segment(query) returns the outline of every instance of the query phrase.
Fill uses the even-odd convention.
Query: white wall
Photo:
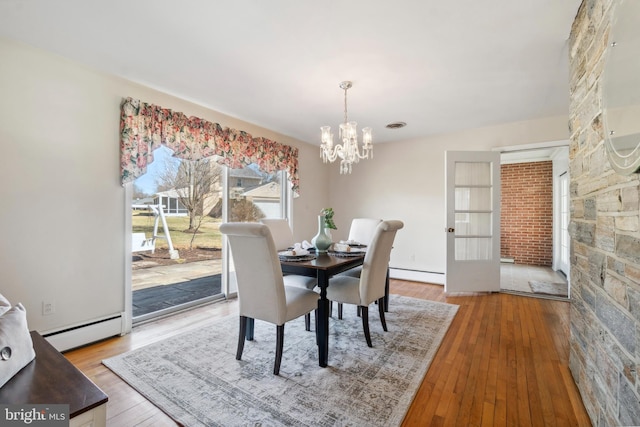
[[[22,302],[27,309],[29,327],[44,333],[124,311],[125,238],[129,238],[125,225],[125,194],[119,180],[119,112],[122,98],[129,96],[209,120],[300,148],[301,196],[294,200],[294,219],[301,235],[314,236],[316,227],[316,213],[328,202],[327,169],[318,160],[317,148],[145,87],[94,71],[54,55],[0,38],[0,143],[1,157],[0,262],[0,292],[13,302]],[[43,300],[55,301],[55,313],[46,317],[41,314]]]
[[[330,201],[336,212],[335,218],[338,229],[332,236],[346,239],[351,218],[360,216],[403,220],[406,226],[397,234],[391,259],[391,267],[444,274],[445,267],[444,158],[445,150],[491,150],[492,148],[568,139],[567,116],[562,116],[476,129],[450,134],[384,144],[374,144],[374,158],[362,161],[354,166],[352,175],[339,175],[338,167],[333,164],[330,176],[331,189]],[[397,133],[401,137],[401,129]]]

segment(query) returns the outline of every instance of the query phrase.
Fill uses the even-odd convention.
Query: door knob
[[[450,227],[446,229],[447,232],[452,233],[456,230],[455,229]]]

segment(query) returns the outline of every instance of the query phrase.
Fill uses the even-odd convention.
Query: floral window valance
[[[298,149],[261,137],[255,137],[245,132],[229,128],[195,117],[188,117],[181,112],[177,112],[130,98],[125,98],[121,106],[120,144],[121,148],[121,178],[123,185],[146,173],[147,165],[153,162],[153,151],[163,145],[174,151],[175,157],[188,160],[197,160],[217,155],[220,163],[233,168],[241,168],[256,162],[263,171],[271,173],[283,170],[288,171],[293,191],[296,195],[299,189],[298,166]]]

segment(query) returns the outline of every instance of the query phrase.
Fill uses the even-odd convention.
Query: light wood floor
[[[460,308],[426,375],[406,416],[403,426],[437,426],[442,425],[471,426],[590,426],[590,422],[568,367],[569,303],[504,294],[486,294],[473,296],[445,297],[442,286],[395,280],[391,280],[391,293],[412,297],[458,304]],[[108,426],[126,427],[135,426],[176,426],[171,419],[101,364],[101,360],[190,329],[212,324],[216,319],[236,312],[237,302],[231,301],[206,306],[136,327],[132,334],[108,340],[65,353],[66,357],[109,395],[107,410]]]

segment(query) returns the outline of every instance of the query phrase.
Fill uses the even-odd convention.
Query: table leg
[[[256,319],[251,318],[247,318],[247,322],[245,336],[246,340],[251,341],[254,339],[254,320]]]
[[[327,367],[328,357],[329,325],[329,302],[326,296],[326,289],[328,285],[328,276],[325,271],[319,270],[318,273],[318,285],[320,288],[320,298],[318,301],[317,324],[317,330],[316,328],[319,357],[319,366],[323,367]]]

